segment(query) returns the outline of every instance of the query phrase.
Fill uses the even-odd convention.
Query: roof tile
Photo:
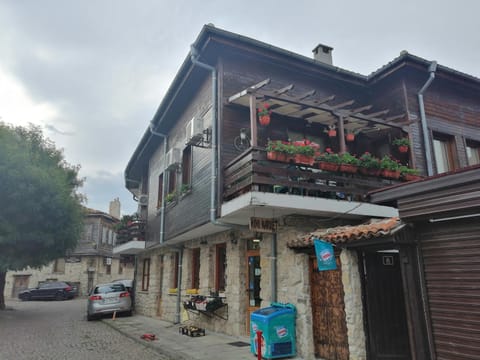
[[[320,229],[302,236],[288,242],[287,246],[291,248],[303,248],[313,246],[313,239],[318,238],[334,244],[349,243],[360,240],[375,238],[392,234],[403,225],[403,224],[398,217],[391,217],[393,218],[381,219],[371,219],[368,223],[351,226],[340,226],[332,228]]]

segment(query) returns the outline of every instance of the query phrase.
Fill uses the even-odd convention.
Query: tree
[[[27,128],[8,125],[0,122],[0,310],[5,309],[4,293],[6,273],[9,270],[19,270],[29,267],[39,267],[65,255],[68,250],[74,249],[83,229],[83,196],[76,192],[83,183],[78,177],[79,166],[72,166],[65,161],[62,151],[56,149],[53,143],[44,137],[39,127],[31,125]]]

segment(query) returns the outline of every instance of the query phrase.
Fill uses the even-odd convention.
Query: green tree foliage
[[[11,126],[0,122],[0,309],[4,309],[4,290],[6,271],[23,269],[27,267],[40,267],[57,258],[65,256],[66,251],[74,249],[83,229],[83,218],[82,195],[76,192],[83,182],[78,177],[79,166],[72,166],[65,161],[61,150],[57,150],[52,142],[44,137],[39,127],[31,125],[27,128]]]

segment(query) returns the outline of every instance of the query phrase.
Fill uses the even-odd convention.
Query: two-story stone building
[[[402,183],[398,169],[417,169],[422,176],[431,175],[479,162],[480,134],[478,123],[480,112],[479,79],[405,52],[367,77],[333,66],[330,47],[318,45],[311,59],[207,24],[199,34],[130,160],[125,172],[126,187],[139,199],[139,214],[147,223],[145,243],[124,244],[116,253],[137,255],[137,312],[178,323],[188,318],[198,326],[233,335],[247,335],[251,332],[250,316],[252,312],[273,302],[290,303],[296,307],[296,350],[304,359],[379,359],[383,356],[423,359],[429,356],[428,333],[419,281],[415,241],[393,206],[371,203],[368,196],[373,190]],[[316,237],[336,245],[337,270],[319,273],[312,243]],[[372,156],[376,173],[338,167],[350,163],[367,169],[367,159],[352,161],[366,153]],[[271,157],[270,153],[281,148],[289,157],[285,160]],[[400,139],[408,139],[407,153],[394,144]],[[338,166],[328,170],[320,163],[328,159]],[[310,155],[309,146],[317,158],[304,160],[300,155]],[[259,117],[260,112],[269,115],[268,121]],[[395,170],[393,175],[379,170]]]

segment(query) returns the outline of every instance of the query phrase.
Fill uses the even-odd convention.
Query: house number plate
[[[393,256],[388,255],[384,255],[383,257],[382,255],[382,261],[383,265],[388,266],[393,266],[394,264],[394,260]]]

